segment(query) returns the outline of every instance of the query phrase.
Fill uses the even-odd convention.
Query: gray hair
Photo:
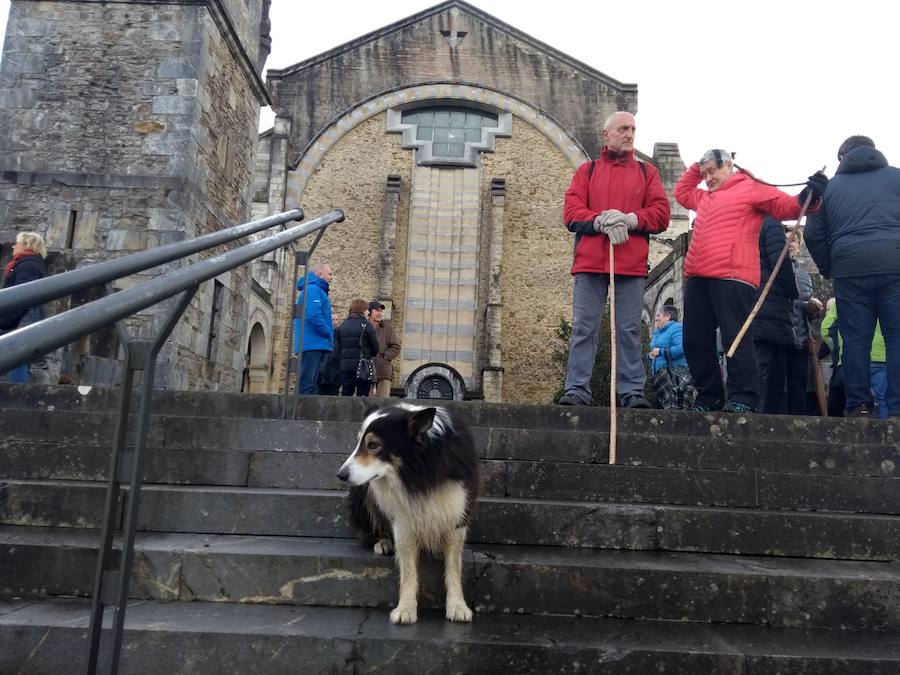
[[[705,152],[697,164],[701,165],[709,161],[715,161],[719,167],[726,162],[733,162],[733,158],[731,153],[723,149],[712,149]]]
[[[629,114],[633,119],[634,115],[628,111],[621,110],[611,113],[606,119],[603,126],[603,131],[608,131],[612,127],[614,118],[618,115],[623,114]]]

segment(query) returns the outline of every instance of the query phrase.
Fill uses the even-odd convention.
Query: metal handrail
[[[73,294],[81,290],[95,286],[161,265],[236,239],[291,221],[301,221],[304,216],[303,210],[298,208],[194,238],[188,241],[176,242],[26,283],[0,290],[0,313],[9,312],[38,305]]]
[[[307,223],[295,226],[261,240],[213,257],[145,282],[0,336],[0,373],[52,351],[86,335],[199,284],[313,232],[320,230],[335,222],[342,222],[345,216],[343,210],[338,209]],[[44,279],[30,283],[41,284]]]
[[[338,208],[314,220],[173,271],[0,336],[0,373],[35,359],[110,324],[115,324],[125,350],[119,409],[111,454],[102,531],[92,598],[87,673],[96,674],[100,660],[104,607],[115,603],[108,672],[117,673],[121,652],[141,489],[157,357],[163,345],[202,283],[317,231],[316,244],[329,224],[345,220],[345,213]],[[281,223],[302,218],[302,211],[298,209],[207,235],[21,285],[2,292],[0,307],[5,310],[32,306],[156,266]],[[121,319],[175,296],[180,296],[156,324],[154,337],[131,338]],[[130,449],[126,445],[135,373],[142,370],[140,402]],[[123,536],[120,555],[114,555],[113,536],[121,515]],[[128,474],[128,497],[124,513],[120,514],[120,488]]]

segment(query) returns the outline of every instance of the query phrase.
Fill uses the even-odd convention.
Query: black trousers
[[[759,385],[762,396],[758,406],[758,412],[776,414],[807,415],[806,389],[808,374],[809,359],[807,350],[781,345],[758,339],[755,343],[757,361],[759,368]]]
[[[756,358],[752,334],[746,334],[734,356],[726,361],[728,398],[717,356],[716,330],[720,330],[723,349],[727,351],[750,312],[756,297],[756,289],[749,284],[737,281],[699,277],[690,277],[685,281],[683,334],[684,350],[698,395],[695,404],[721,410],[726,400],[741,403],[755,409],[759,401]]]

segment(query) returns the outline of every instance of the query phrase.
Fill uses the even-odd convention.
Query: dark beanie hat
[[[871,138],[861,135],[855,135],[846,139],[841,145],[838,151],[838,160],[841,161],[846,154],[858,147],[868,147],[875,148],[875,143]]]

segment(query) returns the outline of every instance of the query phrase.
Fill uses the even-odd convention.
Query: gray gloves
[[[594,220],[594,227],[595,231],[605,234],[613,245],[619,245],[625,243],[629,237],[628,232],[637,228],[638,219],[635,213],[626,213],[613,209],[609,209],[598,215]]]

